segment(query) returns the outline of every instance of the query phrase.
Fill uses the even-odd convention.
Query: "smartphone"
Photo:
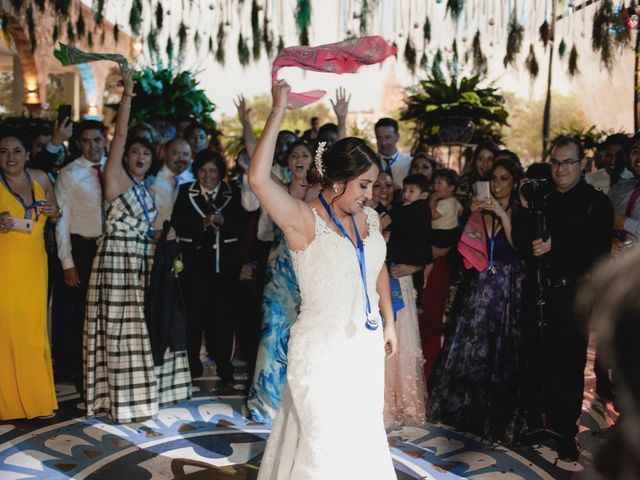
[[[476,191],[476,196],[478,200],[482,201],[491,198],[490,189],[490,183],[487,181],[479,181],[475,183]]]
[[[67,104],[64,104],[59,106],[57,114],[57,118],[58,124],[59,125],[63,122],[66,117],[70,120],[71,120],[72,109],[71,105]]]
[[[30,219],[16,218],[14,216],[13,221],[14,223],[12,229],[13,230],[25,232],[32,232],[33,228],[33,220]]]

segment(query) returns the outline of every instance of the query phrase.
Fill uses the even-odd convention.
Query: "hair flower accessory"
[[[323,141],[318,143],[318,147],[315,154],[314,161],[315,168],[321,178],[324,177],[324,172],[325,174],[322,158],[327,142]]]

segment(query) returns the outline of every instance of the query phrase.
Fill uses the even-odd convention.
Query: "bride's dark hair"
[[[356,178],[368,170],[372,165],[376,165],[380,169],[381,166],[377,154],[362,140],[355,137],[347,137],[336,142],[327,150],[322,154],[322,161],[324,173],[320,176],[314,161],[311,166],[308,173],[308,180],[310,184],[321,184],[322,188],[329,187],[338,182],[347,182]]]

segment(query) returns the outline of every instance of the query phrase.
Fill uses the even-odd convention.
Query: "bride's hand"
[[[272,87],[273,105],[273,110],[279,109],[286,110],[288,103],[288,95],[290,91],[290,87],[285,80],[278,80],[276,84]]]
[[[384,338],[385,350],[386,358],[390,358],[395,354],[397,350],[397,346],[398,342],[394,324],[390,323],[391,324],[385,324],[384,333]],[[392,319],[388,322],[393,322],[394,320]]]

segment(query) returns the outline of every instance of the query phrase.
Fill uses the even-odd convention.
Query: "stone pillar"
[[[24,107],[23,104],[25,97],[25,91],[24,80],[21,63],[17,55],[13,55],[13,94],[12,111],[16,113],[21,113]]]

